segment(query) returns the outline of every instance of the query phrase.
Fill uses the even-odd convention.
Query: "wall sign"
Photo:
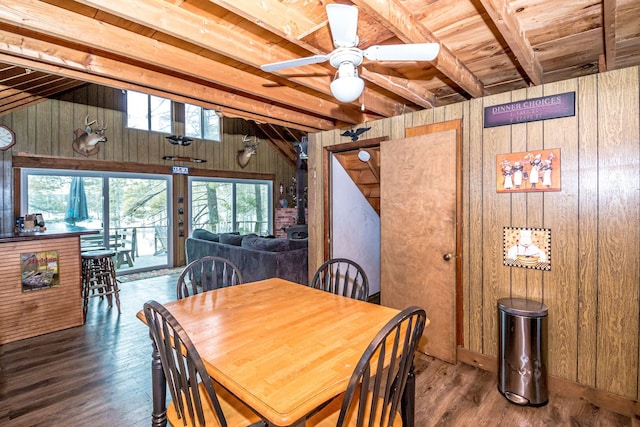
[[[526,152],[499,154],[496,158],[496,187],[498,193],[523,192],[560,191],[560,172],[561,168],[560,149],[542,149]]]
[[[484,128],[543,120],[564,117],[575,116],[575,92],[567,93],[525,100],[504,104],[486,107],[484,109]]]
[[[503,263],[505,266],[544,270],[551,270],[551,230],[543,228],[504,227],[503,232]]]
[[[22,292],[26,292],[55,287],[59,286],[59,272],[58,268],[59,264],[58,251],[41,251],[43,252],[27,253],[21,254],[21,268]]]
[[[184,166],[172,166],[172,173],[175,174],[179,174],[188,175],[189,173],[189,168]]]

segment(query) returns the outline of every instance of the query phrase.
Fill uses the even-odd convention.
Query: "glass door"
[[[168,207],[169,193],[169,181],[164,177],[109,177],[108,182],[109,193],[108,204],[109,231],[112,249],[116,251],[115,261],[116,271],[147,270],[151,267],[168,266],[168,257],[170,252],[169,237],[169,211]]]
[[[118,274],[169,267],[172,254],[170,234],[170,177],[159,175],[134,175],[111,173],[34,169],[24,169],[22,177],[23,198],[21,208],[24,213],[41,213],[47,224],[64,223],[81,227],[100,230],[99,234],[80,237],[82,250],[110,249],[116,252],[114,260]]]

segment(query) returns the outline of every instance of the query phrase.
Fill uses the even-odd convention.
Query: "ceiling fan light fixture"
[[[361,94],[364,88],[364,81],[358,76],[354,64],[347,62],[343,62],[338,69],[338,77],[330,83],[330,87],[332,94],[338,101],[347,103],[355,101]]]

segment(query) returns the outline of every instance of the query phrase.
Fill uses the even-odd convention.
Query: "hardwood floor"
[[[0,426],[62,426],[67,427],[146,426],[150,424],[151,402],[150,356],[151,347],[146,328],[134,315],[147,299],[165,302],[175,299],[175,283],[177,276],[163,276],[121,284],[121,315],[114,309],[109,310],[105,301],[92,298],[86,325],[0,346]],[[584,401],[551,394],[549,404],[541,408],[519,407],[508,402],[498,393],[495,375],[464,364],[450,365],[424,355],[416,357],[416,426],[640,426],[638,420],[595,407]]]

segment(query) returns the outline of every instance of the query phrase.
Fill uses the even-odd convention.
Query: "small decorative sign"
[[[535,228],[504,227],[503,234],[503,263],[505,266],[544,270],[551,270],[551,229]]]
[[[575,116],[575,92],[567,93],[525,100],[504,104],[486,107],[484,109],[484,128],[515,124],[555,118]]]
[[[184,166],[172,166],[172,173],[175,174],[179,174],[188,175],[189,173],[189,168]]]
[[[542,149],[524,152],[505,154],[500,154],[496,156],[496,187],[498,193],[527,192],[560,191],[560,172],[561,168],[560,149]]]
[[[21,254],[21,266],[22,292],[27,292],[55,287],[59,286],[59,264],[58,251],[42,251],[44,252],[26,253]]]

